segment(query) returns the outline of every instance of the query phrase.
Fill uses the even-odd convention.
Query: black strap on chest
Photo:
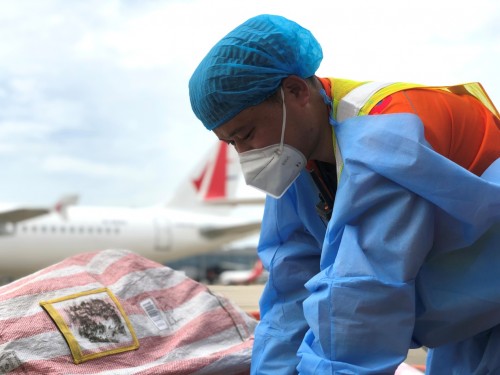
[[[316,206],[316,210],[319,216],[326,222],[330,220],[332,213],[335,196],[337,188],[337,183],[336,166],[329,163],[318,161],[309,161],[307,167],[313,179],[313,180],[319,191],[319,201]]]

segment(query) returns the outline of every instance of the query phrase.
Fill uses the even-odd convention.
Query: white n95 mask
[[[266,193],[275,198],[280,198],[292,184],[306,165],[306,157],[299,151],[291,146],[284,144],[284,135],[286,123],[286,106],[285,106],[283,89],[281,87],[281,93],[283,105],[283,117],[281,139],[280,143],[261,148],[248,151],[239,154],[240,164],[247,184],[256,188]]]

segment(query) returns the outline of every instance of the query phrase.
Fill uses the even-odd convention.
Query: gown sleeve
[[[326,227],[314,210],[318,195],[309,173],[304,171],[280,200],[267,197],[258,251],[264,266],[269,272],[269,277],[260,301],[261,320],[256,330],[252,358],[252,374],[295,374],[298,362],[297,351],[308,327],[304,317],[302,303],[308,293],[304,285],[312,277],[319,272],[320,254]]]

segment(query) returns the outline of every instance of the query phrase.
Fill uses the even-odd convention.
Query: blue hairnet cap
[[[310,31],[283,17],[274,15],[259,15],[248,20],[230,32],[212,48],[195,70],[189,82],[189,92],[192,109],[207,129],[212,130],[230,120],[244,109],[261,103],[276,91],[284,78],[293,74],[306,79],[315,74],[323,57],[321,47]]]

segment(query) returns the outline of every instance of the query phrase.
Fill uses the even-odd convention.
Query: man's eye
[[[243,138],[242,136],[242,140],[246,140],[249,139],[253,132],[253,129],[251,129]]]

